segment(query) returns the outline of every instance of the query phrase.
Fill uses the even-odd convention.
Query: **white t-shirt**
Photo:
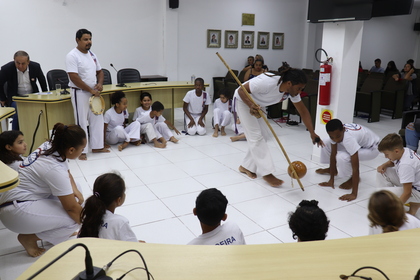
[[[202,112],[204,107],[203,104],[204,102],[204,105],[210,105],[211,103],[210,97],[208,93],[202,92],[201,96],[197,96],[196,93],[195,88],[194,90],[188,91],[185,96],[183,100],[186,103],[188,103],[188,110],[190,114],[201,115]],[[206,96],[206,98],[204,101],[204,96]]]
[[[153,125],[154,125],[159,122],[165,122],[166,119],[162,116],[151,118],[150,115],[150,111],[149,113],[145,113],[140,115],[136,120],[137,121],[141,123],[139,124],[150,123]]]
[[[0,197],[0,204],[5,202],[17,200],[25,201],[26,200],[36,200],[49,198],[51,195],[56,196],[65,196],[73,193],[73,191],[68,172],[69,169],[67,161],[61,162],[61,158],[57,158],[58,154],[56,153],[46,156],[41,154],[51,147],[49,142],[44,142],[41,146],[22,161],[19,170],[20,185],[6,192]]]
[[[213,108],[215,109],[218,108],[223,112],[224,111],[232,111],[232,100],[229,100],[225,103],[223,103],[219,98],[215,100]]]
[[[245,245],[246,243],[242,232],[236,224],[232,222],[227,222],[217,227],[213,231],[200,235],[191,241],[186,245]]]
[[[66,68],[68,73],[77,73],[83,82],[87,84],[89,87],[94,88],[97,82],[96,72],[101,70],[101,67],[97,58],[95,54],[90,51],[86,53],[82,53],[76,48],[75,48],[69,52],[66,57]],[[78,87],[72,82],[69,78],[69,87]]]
[[[407,213],[406,214],[407,218],[407,222],[404,223],[399,229],[399,231],[417,228],[420,228],[420,220],[413,216]],[[383,231],[382,227],[374,226],[376,227],[370,227],[369,232],[370,235],[383,233]]]
[[[399,178],[401,184],[408,183],[412,183],[412,188],[420,192],[420,156],[409,148],[404,148],[404,152],[400,160],[394,161],[395,168]]]
[[[141,106],[137,108],[136,109],[133,116],[133,121],[134,121],[143,114],[149,114],[151,112],[151,108],[150,106],[149,110],[144,110]]]
[[[278,85],[279,79],[282,77],[278,76],[272,76],[271,77],[272,73],[267,72],[257,76],[250,80],[249,80],[243,84],[249,83],[250,93],[255,102],[259,105],[264,107],[278,103],[285,100],[290,97],[290,100],[294,103],[301,101],[300,93],[296,97],[292,97],[287,93],[278,91],[281,84]],[[239,88],[235,90],[234,97],[242,101],[240,97],[238,91]]]
[[[107,132],[108,132],[112,131],[115,127],[119,126],[123,126],[125,122],[125,119],[128,119],[128,111],[126,110],[119,114],[116,112],[114,107],[113,107],[109,109],[108,109],[105,114],[104,117],[104,123],[108,124],[107,128]]]
[[[130,227],[128,219],[120,215],[114,214],[107,209],[103,217],[103,222],[99,231],[98,238],[117,240],[128,241],[139,242],[136,236]]]
[[[351,123],[343,125],[345,130],[343,140],[340,144],[339,142],[338,145],[341,145],[350,155],[354,155],[360,148],[364,148],[368,149],[373,147],[379,143],[380,139],[378,135],[377,135],[369,129],[365,127],[358,124]],[[334,144],[337,144],[333,141],[330,141]]]

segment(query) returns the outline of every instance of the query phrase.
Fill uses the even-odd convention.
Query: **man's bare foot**
[[[174,143],[178,143],[179,140],[177,139],[173,136],[171,137],[170,137],[169,141],[173,142]]]
[[[244,134],[240,134],[242,135],[234,136],[230,137],[230,138],[232,142],[238,141],[242,139],[246,139],[245,135]]]
[[[110,147],[110,145],[106,143],[104,143],[104,148],[105,148],[109,149]]]
[[[166,144],[158,142],[159,141],[155,141],[154,143],[154,147],[159,148],[165,148],[166,146]]]
[[[92,149],[92,153],[108,153],[111,151],[107,149],[110,147],[106,148],[108,147],[105,147],[101,149]]]
[[[124,142],[123,144],[119,145],[118,146],[118,150],[121,151],[127,147],[129,143],[130,142]]]
[[[137,146],[141,145],[142,141],[141,143],[141,140],[136,141],[130,142],[131,144]]]
[[[269,182],[269,185],[273,187],[277,187],[283,184],[283,181],[275,177],[274,175],[271,174],[263,176],[263,178],[268,184]]]
[[[38,247],[37,242],[39,240],[41,240],[34,234],[19,234],[17,238],[18,238],[18,240],[22,245],[30,256],[34,257],[38,257],[39,256],[45,252],[45,249],[41,248]]]
[[[315,171],[317,174],[324,174],[329,175],[330,173],[330,169],[329,167],[327,168],[320,168]]]
[[[344,189],[347,190],[352,189],[352,178],[350,178],[350,179],[343,183],[339,186],[340,189]]]
[[[225,127],[222,126],[221,129],[221,134],[222,136],[226,136]]]
[[[83,153],[79,156],[79,160],[87,160],[87,156],[86,153]]]
[[[245,174],[252,179],[258,178],[256,177],[258,176],[254,173],[250,171],[242,166],[240,166],[239,169],[240,172]]]

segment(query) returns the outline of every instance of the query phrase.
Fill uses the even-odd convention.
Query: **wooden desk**
[[[15,109],[11,107],[0,107],[0,122],[7,118],[8,118],[14,115],[15,113]],[[2,131],[2,127],[0,123],[0,134]]]
[[[212,280],[227,279],[231,280],[240,279],[280,279],[295,280],[310,279],[314,280],[339,279],[340,274],[349,275],[359,268],[365,266],[373,266],[382,270],[390,279],[409,280],[413,279],[420,266],[420,229],[399,232],[353,238],[311,242],[259,245],[221,246],[207,246],[148,244],[96,239],[81,239],[64,242],[52,248],[23,273],[18,279],[25,279],[37,271],[76,242],[82,242],[89,248],[95,266],[102,267],[119,254],[128,249],[136,249],[141,252],[146,261],[148,267],[155,279],[189,279]],[[85,253],[83,249],[76,248],[61,260],[39,275],[38,279],[70,279],[84,269],[84,259]],[[139,257],[134,253],[128,253],[115,262],[107,274],[115,279],[130,269],[139,266],[143,266]],[[143,271],[137,270],[127,275],[124,279],[147,279]],[[364,270],[357,274],[378,279],[384,279],[379,273],[373,270]]]
[[[70,95],[64,95],[58,96],[54,94],[43,95],[35,94],[29,94],[28,97],[14,97],[13,100],[16,101],[19,114],[19,119],[20,129],[28,139],[31,139],[37,124],[40,113],[42,111],[40,118],[40,125],[35,139],[34,148],[38,147],[42,143],[49,138],[50,131],[57,122],[61,122],[67,124],[71,124],[75,123],[73,110],[70,99]],[[145,83],[127,83],[125,87],[118,87],[114,85],[104,85],[102,95],[109,95],[118,90],[124,91],[128,100],[128,109],[129,113],[133,113],[136,108],[140,106],[140,96],[141,92],[146,91],[150,92],[154,101],[158,101],[162,102],[165,108],[164,117],[173,123],[174,121],[174,108],[183,106],[183,99],[187,91],[192,90],[195,86],[190,82],[149,82]],[[111,107],[109,97],[104,96],[106,110]]]

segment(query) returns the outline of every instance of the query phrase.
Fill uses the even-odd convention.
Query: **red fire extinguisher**
[[[321,63],[320,69],[319,82],[319,105],[328,105],[330,104],[331,92],[331,86],[332,64],[332,58],[328,56],[324,49],[318,49],[315,54],[317,61]],[[316,55],[319,50],[323,51],[327,57],[328,58],[324,61],[319,61]]]

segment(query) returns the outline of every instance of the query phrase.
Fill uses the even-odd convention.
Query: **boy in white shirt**
[[[315,173],[322,174],[326,174],[330,175],[330,181],[318,184],[321,186],[329,186],[334,188],[334,178],[337,174],[340,177],[347,179],[339,188],[352,190],[351,194],[342,195],[339,199],[342,200],[351,201],[357,198],[359,181],[360,181],[359,172],[359,161],[372,160],[380,154],[377,148],[380,138],[369,129],[358,124],[351,123],[343,125],[341,121],[337,119],[332,119],[326,125],[326,129],[330,139],[323,140],[325,145],[321,151],[321,163],[330,163],[330,167],[323,169],[317,169]]]
[[[232,105],[232,101],[230,98],[229,93],[226,89],[222,89],[219,94],[219,98],[215,100],[214,104],[213,113],[214,130],[213,137],[218,137],[219,127],[220,125],[221,136],[226,136],[225,127],[230,124],[232,116],[231,117]]]
[[[381,165],[377,169],[378,173],[377,180],[377,185],[380,187],[386,186],[391,188],[385,188],[398,195],[403,203],[409,202],[410,205],[408,213],[414,216],[420,207],[420,156],[415,152],[408,148],[404,148],[402,138],[397,134],[393,133],[384,137],[379,144],[378,149],[389,161]]]
[[[201,78],[196,78],[195,81],[195,89],[187,92],[184,98],[183,110],[185,114],[185,122],[187,133],[190,135],[196,135],[194,134],[205,135],[206,133],[206,129],[204,121],[206,115],[208,111],[208,105],[212,103],[208,95],[204,90],[204,80]]]
[[[154,146],[158,148],[165,148],[167,141],[163,135],[159,132],[157,128],[159,123],[165,124],[165,119],[162,115],[164,108],[162,102],[157,101],[152,104],[150,113],[141,114],[135,121],[139,122],[143,128],[143,126],[148,127],[146,131],[146,136],[150,142],[154,142]],[[173,142],[179,141],[175,139],[176,141],[170,140]],[[167,133],[171,133],[170,131]],[[173,135],[172,136],[174,139]]]
[[[221,221],[225,221],[227,218],[226,210],[228,201],[224,195],[218,190],[214,188],[203,190],[196,200],[196,206],[193,210],[194,215],[196,215],[200,221],[202,230],[202,234],[188,243],[188,245],[246,245],[242,232],[236,224],[231,222],[228,222],[221,225]]]

